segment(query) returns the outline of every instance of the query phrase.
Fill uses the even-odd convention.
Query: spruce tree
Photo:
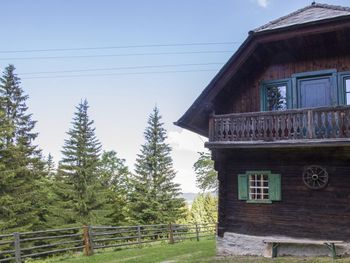
[[[99,215],[97,211],[101,208],[103,202],[100,200],[99,191],[101,191],[101,186],[98,180],[98,168],[101,145],[95,135],[95,128],[93,128],[93,121],[89,120],[88,111],[89,106],[85,99],[77,106],[72,123],[72,127],[67,133],[69,138],[65,140],[62,152],[63,157],[59,164],[55,184],[61,210],[57,216],[63,219],[63,224],[70,224],[97,223]]]
[[[56,171],[55,166],[54,159],[53,161],[53,156],[49,153],[45,162],[45,171],[49,178],[50,176],[50,178],[54,177]]]
[[[132,179],[133,190],[130,196],[130,214],[134,221],[140,224],[153,224],[174,222],[182,216],[184,211],[184,201],[180,196],[179,184],[173,183],[176,173],[173,168],[172,159],[170,155],[171,151],[170,147],[165,141],[167,137],[157,106],[155,107],[148,120],[148,125],[145,130],[144,135],[146,142],[141,146],[141,150],[137,158],[135,168],[135,174]]]
[[[38,134],[33,131],[36,122],[32,120],[32,115],[27,113],[26,101],[28,97],[20,86],[20,80],[15,73],[15,68],[12,64],[6,67],[0,80],[0,122],[1,126],[0,131],[0,232],[9,232],[35,230],[43,227],[45,218],[43,210],[45,198],[42,194],[41,181],[43,177],[43,164],[41,157],[40,150],[33,143]]]

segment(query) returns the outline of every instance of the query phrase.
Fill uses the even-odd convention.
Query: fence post
[[[90,251],[91,255],[94,254],[94,249],[95,247],[93,239],[93,233],[92,229],[93,230],[91,226],[89,224],[88,229],[88,236],[90,247]]]
[[[172,225],[170,222],[168,226],[169,234],[169,242],[170,244],[174,244],[173,230]]]
[[[85,256],[89,256],[93,254],[93,252],[91,248],[92,248],[90,241],[92,240],[90,240],[89,231],[89,226],[84,225],[83,228],[83,238],[84,250],[84,254]]]
[[[20,234],[16,232],[16,233],[12,234],[14,235],[14,239],[15,255],[15,261],[16,263],[20,263],[21,261],[21,257],[20,240]]]
[[[197,223],[195,224],[196,232],[196,238],[198,242],[199,240],[199,228]]]
[[[138,238],[137,237],[139,247],[141,247],[141,226],[137,226],[137,230]]]

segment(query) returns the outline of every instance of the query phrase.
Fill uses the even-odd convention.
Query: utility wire
[[[82,58],[113,57],[119,57],[134,56],[138,56],[169,55],[190,54],[207,54],[214,53],[212,54],[221,53],[232,53],[232,51],[224,51],[226,50],[220,51],[211,51],[205,50],[207,51],[195,51],[173,52],[160,52],[142,53],[138,53],[116,54],[112,54],[90,55],[83,55],[61,56],[51,56],[29,57],[18,57],[0,58],[0,60],[26,60],[47,59],[78,58]]]
[[[223,63],[218,63],[215,62],[211,63],[195,63],[175,64],[155,65],[135,66],[121,67],[103,68],[83,69],[64,70],[58,71],[46,71],[32,72],[18,73],[18,75],[30,75],[45,74],[66,73],[84,72],[103,71],[123,70],[126,69],[137,69],[158,68],[165,68],[178,67],[197,66],[218,65],[223,65]]]
[[[219,69],[205,69],[201,70],[186,70],[180,71],[182,70],[170,71],[158,71],[138,72],[129,72],[121,73],[101,74],[87,74],[67,75],[46,76],[31,77],[23,78],[23,80],[32,79],[42,79],[61,78],[67,78],[86,77],[103,76],[107,76],[126,75],[134,75],[153,74],[160,74],[179,73],[199,72],[202,72],[216,71]]]
[[[115,46],[93,47],[87,47],[65,48],[59,48],[43,49],[39,49],[17,50],[0,50],[0,53],[20,53],[41,52],[47,52],[68,51],[89,50],[95,50],[116,49],[138,48],[153,47],[168,47],[189,46],[195,46],[216,45],[220,45],[239,44],[243,42],[199,42],[197,43],[186,43],[164,44],[158,44],[136,45]]]

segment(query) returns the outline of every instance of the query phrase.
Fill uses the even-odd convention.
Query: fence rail
[[[73,228],[55,229],[41,231],[17,233],[0,235],[0,262],[22,262],[28,258],[36,258],[71,251],[69,252],[83,251],[86,256],[92,255],[95,250],[107,248],[136,246],[140,248],[143,244],[157,242],[168,242],[171,244],[188,239],[193,239],[199,241],[202,237],[214,236],[216,232],[216,224],[167,224],[149,225],[127,226],[86,226]]]
[[[266,142],[287,140],[291,141],[296,140],[301,140],[314,139],[318,140],[341,139],[350,139],[350,106],[338,106],[336,107],[326,107],[307,109],[296,109],[283,111],[265,112],[240,113],[221,115],[213,115],[210,120],[209,125],[209,138],[210,142],[222,142],[229,141],[233,142],[246,141],[266,141]]]

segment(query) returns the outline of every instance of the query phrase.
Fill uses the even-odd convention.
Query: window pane
[[[346,79],[345,82],[345,84],[346,92],[350,92],[350,79]]]
[[[350,93],[346,93],[346,97],[347,105],[350,105]]]
[[[269,196],[268,175],[264,174],[253,174],[249,176],[249,198],[252,200],[269,200]]]
[[[280,86],[271,86],[267,88],[267,98],[268,110],[270,111],[283,110],[287,109],[286,97],[286,93],[287,87],[282,85]]]

